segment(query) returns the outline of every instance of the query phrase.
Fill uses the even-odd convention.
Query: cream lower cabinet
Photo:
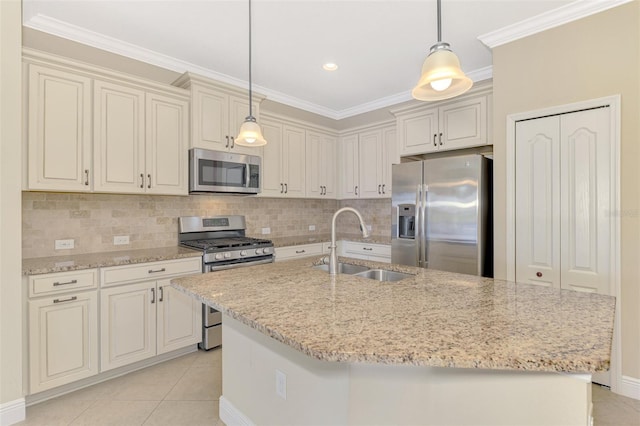
[[[29,394],[37,393],[98,374],[98,300],[96,276],[96,270],[89,270],[81,272],[39,275],[28,277],[30,299],[28,303],[29,365]]]
[[[109,287],[101,289],[101,371],[105,371],[149,358],[167,352],[197,343],[201,340],[201,302],[172,288],[168,276],[174,277],[187,274],[191,267],[191,273],[200,273],[200,258],[196,258],[183,261],[159,262],[121,267],[105,268],[101,271],[103,279],[102,285]],[[155,274],[160,279],[146,280],[135,282],[141,276]],[[132,282],[129,284],[117,285],[121,282]]]
[[[341,248],[340,252],[342,256],[360,259],[389,263],[391,262],[391,249],[390,245],[345,241],[341,244]]]

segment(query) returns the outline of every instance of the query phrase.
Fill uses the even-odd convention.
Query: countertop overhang
[[[469,368],[591,373],[609,369],[615,305],[615,297],[515,283],[467,275],[345,258],[341,261],[413,274],[415,276],[396,282],[381,282],[346,274],[333,276],[311,267],[321,262],[322,258],[303,259],[209,273],[171,280],[173,286],[196,297],[227,315],[309,356],[325,361]]]

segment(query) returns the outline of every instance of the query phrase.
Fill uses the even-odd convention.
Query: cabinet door
[[[191,147],[215,150],[225,150],[229,148],[228,131],[228,105],[229,99],[228,95],[196,85],[192,89],[191,119],[192,125],[192,130]]]
[[[148,93],[146,99],[146,159],[145,164],[146,172],[145,189],[147,193],[159,194],[188,195],[187,179],[188,175],[187,167],[188,135],[188,102],[183,100],[157,94]]]
[[[191,296],[185,293],[179,291],[170,286],[170,279],[157,281],[158,296],[157,307],[157,355],[201,342],[202,336],[202,320],[201,307],[202,303]]]
[[[140,90],[124,86],[96,80],[94,84],[94,157],[95,175],[94,191],[107,192],[144,193],[146,184],[145,167],[145,117],[144,113],[145,101],[145,93]]]
[[[536,119],[516,123],[516,214],[516,281],[560,288],[560,139],[560,120],[559,116]]]
[[[392,193],[392,164],[397,164],[400,162],[399,157],[397,154],[396,137],[396,131],[395,127],[382,129],[382,173],[381,177],[382,187],[382,197],[390,198]]]
[[[156,306],[157,298],[155,281],[110,288],[101,290],[101,371],[105,371],[152,357],[156,354]]]
[[[305,131],[301,128],[285,125],[283,128],[283,173],[285,188],[285,196],[301,198],[305,196]]]
[[[284,184],[282,174],[282,167],[283,155],[282,151],[283,145],[282,141],[283,135],[282,125],[278,122],[267,120],[263,120],[262,125],[263,135],[268,142],[263,148],[262,155],[262,181],[261,196],[276,197],[280,197],[284,196]]]
[[[424,110],[401,115],[397,119],[397,127],[400,151],[401,156],[426,153],[438,150],[437,138],[438,128],[438,111],[435,107],[434,109]]]
[[[341,154],[341,198],[350,199],[359,197],[359,168],[358,145],[358,135],[351,135],[342,138],[340,146]]]
[[[359,137],[359,176],[360,198],[373,198],[382,197],[382,176],[383,172],[382,155],[382,134],[380,130],[369,132],[361,133]]]
[[[98,325],[97,290],[83,293],[76,293],[36,300],[28,301],[29,317],[29,373],[31,394],[49,389],[98,374]]]
[[[561,288],[605,294],[613,294],[610,287],[611,205],[611,160],[609,111],[606,107],[562,115],[560,121],[560,153],[561,231],[561,265],[560,276]]]
[[[306,198],[321,198],[323,193],[324,193],[322,180],[323,172],[322,149],[323,151],[322,137],[319,133],[311,132],[306,132]]]
[[[29,64],[28,98],[28,188],[38,190],[85,191],[91,190],[91,114],[91,79],[82,76]]]
[[[439,132],[438,139],[439,149],[446,150],[457,149],[476,146],[487,144],[487,113],[486,96],[481,97],[458,102],[439,108]]]
[[[336,198],[336,187],[337,175],[336,171],[337,169],[336,165],[337,161],[336,154],[336,147],[337,141],[335,137],[328,135],[322,135],[321,138],[322,143],[320,152],[321,178],[322,185],[324,186],[324,198]]]

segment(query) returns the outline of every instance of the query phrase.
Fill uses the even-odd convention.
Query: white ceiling
[[[435,0],[279,0],[253,0],[253,89],[266,95],[270,99],[336,119],[343,118],[410,99],[410,90],[417,82],[422,64],[430,46],[437,41]],[[247,88],[248,78],[248,0],[243,0],[45,0],[23,0],[23,25],[180,72],[188,70]],[[508,26],[513,33],[527,26],[513,24],[541,14],[547,19],[578,3],[616,3],[608,0],[516,0],[442,0],[442,37],[459,57],[464,71],[477,81],[491,77],[492,51],[477,38]],[[323,71],[322,64],[329,61],[337,63],[340,69],[333,72]]]

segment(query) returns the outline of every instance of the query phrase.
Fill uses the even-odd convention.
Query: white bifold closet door
[[[598,108],[576,112],[516,122],[516,194],[516,281],[569,289],[610,294],[611,184],[612,174],[610,164],[610,121],[608,108]]]

